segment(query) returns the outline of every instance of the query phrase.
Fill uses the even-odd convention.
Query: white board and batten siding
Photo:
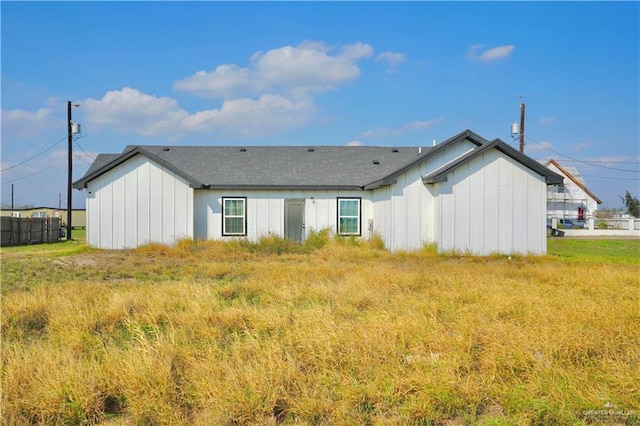
[[[304,233],[329,229],[333,233],[337,233],[337,197],[354,198],[361,198],[361,229],[363,238],[370,238],[368,223],[373,214],[372,203],[367,192],[359,191],[325,191],[321,190],[313,191],[281,190],[207,190],[203,189],[194,191],[195,209],[196,213],[194,235],[195,239],[212,239],[216,240],[234,238],[222,235],[222,198],[246,198],[246,213],[247,235],[242,237],[252,241],[257,241],[260,237],[269,235],[284,236],[284,207],[286,199],[304,199]]]
[[[419,173],[415,169],[411,172],[405,173],[398,176],[396,184],[380,188],[373,191],[373,232],[381,237],[385,242],[385,247],[392,251],[419,249],[431,239],[430,234],[433,230],[431,220],[430,222],[433,202],[433,197],[421,182]]]
[[[182,177],[141,155],[138,155],[89,182],[87,186],[87,243],[92,246],[109,249],[135,248],[149,243],[174,244],[181,239],[193,237],[193,190]]]
[[[417,250],[428,244],[436,243],[437,239],[435,223],[435,194],[432,187],[424,185],[421,178],[457,158],[474,149],[476,145],[468,141],[463,142],[447,147],[436,154],[427,158],[419,164],[396,177],[396,184],[379,188],[373,191],[374,227],[374,232],[382,237],[387,248],[393,251],[402,250]]]
[[[439,251],[453,250],[478,255],[488,255],[496,253],[531,254],[546,254],[546,230],[544,225],[546,216],[546,185],[544,178],[496,150],[486,152],[450,173],[447,181],[435,184],[438,193],[435,219],[437,223]]]

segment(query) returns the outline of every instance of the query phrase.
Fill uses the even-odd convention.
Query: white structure
[[[597,216],[598,205],[603,202],[591,192],[586,186],[584,180],[575,168],[571,167],[563,167],[555,159],[550,159],[543,163],[546,167],[564,177],[564,183],[551,185],[548,187],[547,204],[547,216],[550,218],[565,218],[576,219],[582,221],[586,221]]]
[[[456,251],[480,255],[499,253],[546,254],[546,185],[562,183],[562,177],[499,140],[488,141],[468,130],[435,146],[426,148],[352,147],[226,147],[137,146],[127,147],[123,154],[100,154],[83,178],[74,183],[74,187],[87,190],[87,241],[92,246],[110,249],[131,248],[153,242],[172,244],[183,238],[206,239],[246,238],[253,241],[268,233],[299,241],[303,240],[307,231],[328,228],[335,234],[369,238],[378,234],[390,250],[413,250],[434,242],[441,251]]]

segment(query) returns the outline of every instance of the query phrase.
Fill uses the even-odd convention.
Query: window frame
[[[227,196],[229,197],[222,197],[221,199],[222,215],[221,213],[222,221],[222,236],[236,237],[247,236],[247,197]],[[243,201],[243,212],[242,216],[236,215],[227,215],[225,205],[227,200]],[[241,233],[233,233],[227,232],[226,227],[226,218],[238,218],[241,217],[242,219],[243,228]]]
[[[336,210],[337,220],[336,226],[337,230],[337,234],[343,236],[362,236],[362,197],[337,197],[337,206]],[[354,201],[358,201],[358,216],[341,215],[341,200]],[[357,233],[347,232],[342,232],[341,228],[340,219],[343,218],[353,218],[357,218]]]

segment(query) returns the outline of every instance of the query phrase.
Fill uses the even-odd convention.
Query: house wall
[[[368,228],[369,220],[373,218],[373,211],[370,193],[362,191],[315,191],[263,190],[207,190],[201,189],[194,192],[195,216],[194,237],[198,239],[232,239],[237,237],[222,235],[222,198],[231,197],[247,197],[247,233],[246,238],[251,241],[256,241],[262,236],[273,234],[284,238],[284,199],[305,199],[304,219],[305,227],[303,234],[327,228],[333,233],[337,233],[337,197],[348,197],[361,198],[361,229],[363,238],[371,238],[371,233]]]
[[[395,184],[374,190],[372,195],[374,215],[374,232],[380,235],[383,239],[387,248],[393,251],[402,250],[416,250],[427,244],[437,242],[435,215],[435,209],[437,193],[432,186],[424,186],[421,178],[473,149],[476,145],[467,141],[462,141],[443,149],[406,172],[398,176]]]
[[[138,155],[93,180],[88,183],[86,200],[87,212],[87,243],[91,246],[108,249],[120,249],[136,247],[150,243],[175,244],[180,238],[193,238],[193,190],[183,178],[143,156]]]
[[[544,178],[496,150],[490,150],[450,173],[447,182],[435,184],[438,195],[436,205],[437,239],[439,250],[466,252],[476,255],[486,255],[497,253],[546,254],[546,185]]]

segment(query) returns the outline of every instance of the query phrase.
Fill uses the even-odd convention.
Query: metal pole
[[[524,149],[525,143],[524,139],[525,113],[525,104],[521,102],[520,107],[521,111],[520,118],[520,137],[519,141],[520,141],[519,147],[520,149],[520,153],[524,154]]]
[[[73,156],[72,145],[73,140],[72,133],[72,104],[69,100],[67,105],[68,125],[68,175],[67,198],[67,240],[71,240],[72,220],[72,154]]]
[[[13,211],[14,207],[14,186],[15,185],[11,184],[11,208]]]

